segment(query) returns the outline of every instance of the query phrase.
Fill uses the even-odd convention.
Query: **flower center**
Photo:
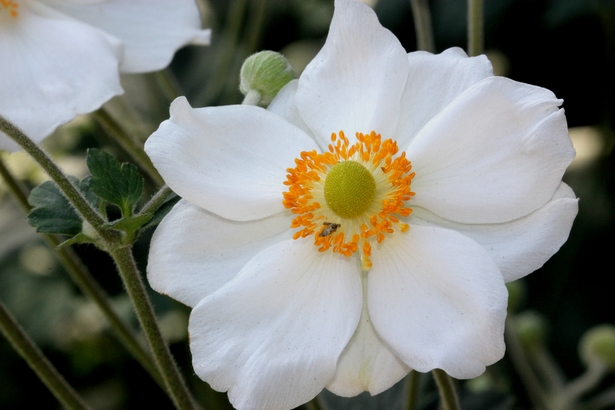
[[[19,6],[15,1],[11,0],[0,0],[0,10],[4,9],[8,11],[9,15],[12,17],[17,17],[18,15],[18,8]]]
[[[360,250],[362,270],[369,270],[372,265],[370,258],[372,240],[380,243],[389,235],[399,232],[406,232],[410,226],[399,219],[409,216],[412,211],[406,204],[414,194],[409,187],[415,174],[403,151],[399,156],[397,144],[390,139],[382,141],[381,136],[373,131],[368,134],[356,133],[357,142],[351,145],[341,130],[339,136],[333,132],[327,152],[319,154],[315,151],[303,152],[295,160],[296,167],[288,169],[287,180],[283,183],[289,188],[284,194],[283,205],[295,215],[290,228],[299,228],[292,238],[297,239],[312,236],[319,252],[330,250],[348,257]]]
[[[364,213],[370,206],[375,194],[376,188],[376,183],[372,174],[361,164],[352,160],[346,160],[338,163],[331,168],[326,176],[324,187],[324,194],[326,203],[334,213],[343,218],[354,218]]]

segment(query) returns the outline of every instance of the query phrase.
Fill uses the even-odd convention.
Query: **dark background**
[[[524,279],[525,296],[519,310],[546,319],[546,349],[569,380],[580,376],[585,368],[578,355],[578,341],[591,326],[615,322],[613,274],[615,187],[614,129],[615,63],[615,0],[486,0],[485,13],[485,48],[499,73],[516,80],[548,88],[564,101],[568,123],[583,160],[574,163],[564,178],[580,199],[579,212],[567,244],[540,269]],[[26,262],[35,255],[49,255],[24,223],[11,226],[0,217],[0,239],[10,244],[0,249],[0,297],[66,378],[96,409],[171,408],[169,400],[130,357],[53,259],[37,269]],[[240,64],[251,53],[264,48],[284,52],[299,71],[324,42],[333,9],[332,1],[318,0],[212,1],[204,20],[213,30],[213,44],[207,48],[189,48],[179,51],[171,68],[193,106],[217,105],[241,102],[236,83]],[[464,409],[525,409],[533,406],[509,355],[478,381],[460,383]],[[5,340],[0,337],[0,409],[37,408],[60,408],[55,399]],[[229,408],[225,395],[212,392],[192,371],[185,327],[189,309],[152,291],[152,299],[172,343],[172,350],[194,391],[211,408]],[[153,84],[153,76],[125,77],[126,96],[111,103],[111,112],[126,104],[132,107],[130,114],[141,122],[139,131],[144,139],[168,114],[168,101],[159,95],[144,101],[138,91]],[[466,47],[466,3],[460,0],[433,0],[431,8],[437,52],[453,46]],[[127,319],[137,326],[119,279],[109,258],[89,245],[76,248]],[[409,0],[380,0],[375,8],[382,24],[394,32],[408,51],[417,49]],[[90,123],[69,130],[75,138],[69,144],[62,135],[51,137],[50,150],[77,156],[87,147],[100,146],[112,152],[116,148],[98,135],[99,130]],[[389,391],[372,399],[365,395],[349,400],[323,394],[331,408],[401,408],[405,393],[405,380]],[[420,408],[435,408],[436,396],[430,376],[422,377]],[[150,232],[145,233],[134,250],[144,270]],[[595,394],[615,386],[615,378],[609,375],[595,390]],[[0,201],[5,216],[13,206],[6,195]],[[594,149],[585,156],[588,140]],[[31,184],[36,178],[25,176]]]

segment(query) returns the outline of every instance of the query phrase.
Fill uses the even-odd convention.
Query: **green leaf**
[[[132,164],[126,163],[121,164],[111,155],[97,149],[89,149],[87,154],[86,161],[88,167],[92,175],[92,179],[90,185],[92,191],[102,199],[119,207],[124,217],[128,217],[132,216],[133,207],[140,197],[143,189],[143,179],[138,172],[137,167]]]
[[[47,181],[33,189],[29,197],[29,203],[34,207],[28,216],[28,221],[30,225],[36,228],[38,232],[68,235],[74,236],[80,233],[82,229],[82,220],[70,203],[62,193],[54,181]],[[89,187],[89,180],[87,178],[80,182],[74,177],[69,176],[70,181],[82,191],[90,203],[96,206],[97,198],[91,194]]]

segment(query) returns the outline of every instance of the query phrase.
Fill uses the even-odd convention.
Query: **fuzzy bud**
[[[245,95],[244,104],[256,105],[267,107],[283,86],[297,77],[293,68],[282,54],[271,51],[262,51],[252,55],[245,60],[242,66],[240,74],[240,91]]]
[[[589,366],[594,363],[599,363],[604,365],[611,370],[615,370],[615,326],[608,324],[603,324],[592,328],[583,335],[579,343],[580,355],[585,364]]]
[[[514,328],[519,338],[519,339],[526,349],[531,350],[545,344],[547,332],[547,322],[541,315],[536,312],[530,311],[526,311],[514,317]]]

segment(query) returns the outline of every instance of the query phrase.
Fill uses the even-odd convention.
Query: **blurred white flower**
[[[55,128],[82,113],[91,112],[115,95],[122,94],[118,73],[138,73],[158,70],[168,65],[177,49],[187,44],[209,44],[210,31],[200,29],[200,15],[194,0],[0,0],[0,113],[19,127],[34,140],[40,141],[53,132]],[[18,146],[6,136],[0,134],[0,149],[14,151]]]
[[[153,288],[193,307],[189,328],[195,372],[215,389],[226,392],[237,409],[290,409],[311,399],[324,387],[344,397],[367,391],[374,395],[392,386],[413,368],[424,373],[438,367],[456,378],[474,378],[504,355],[503,333],[507,302],[506,284],[539,268],[566,241],[577,210],[577,198],[560,179],[574,156],[561,103],[549,90],[494,76],[486,56],[468,58],[461,49],[450,49],[438,55],[422,52],[406,53],[396,38],[379,24],[372,9],[355,0],[338,0],[326,44],[300,77],[283,88],[267,110],[252,106],[232,106],[192,109],[183,97],[171,105],[171,117],[146,141],[146,150],[170,187],[183,198],[157,228],[150,248],[148,278]]]

